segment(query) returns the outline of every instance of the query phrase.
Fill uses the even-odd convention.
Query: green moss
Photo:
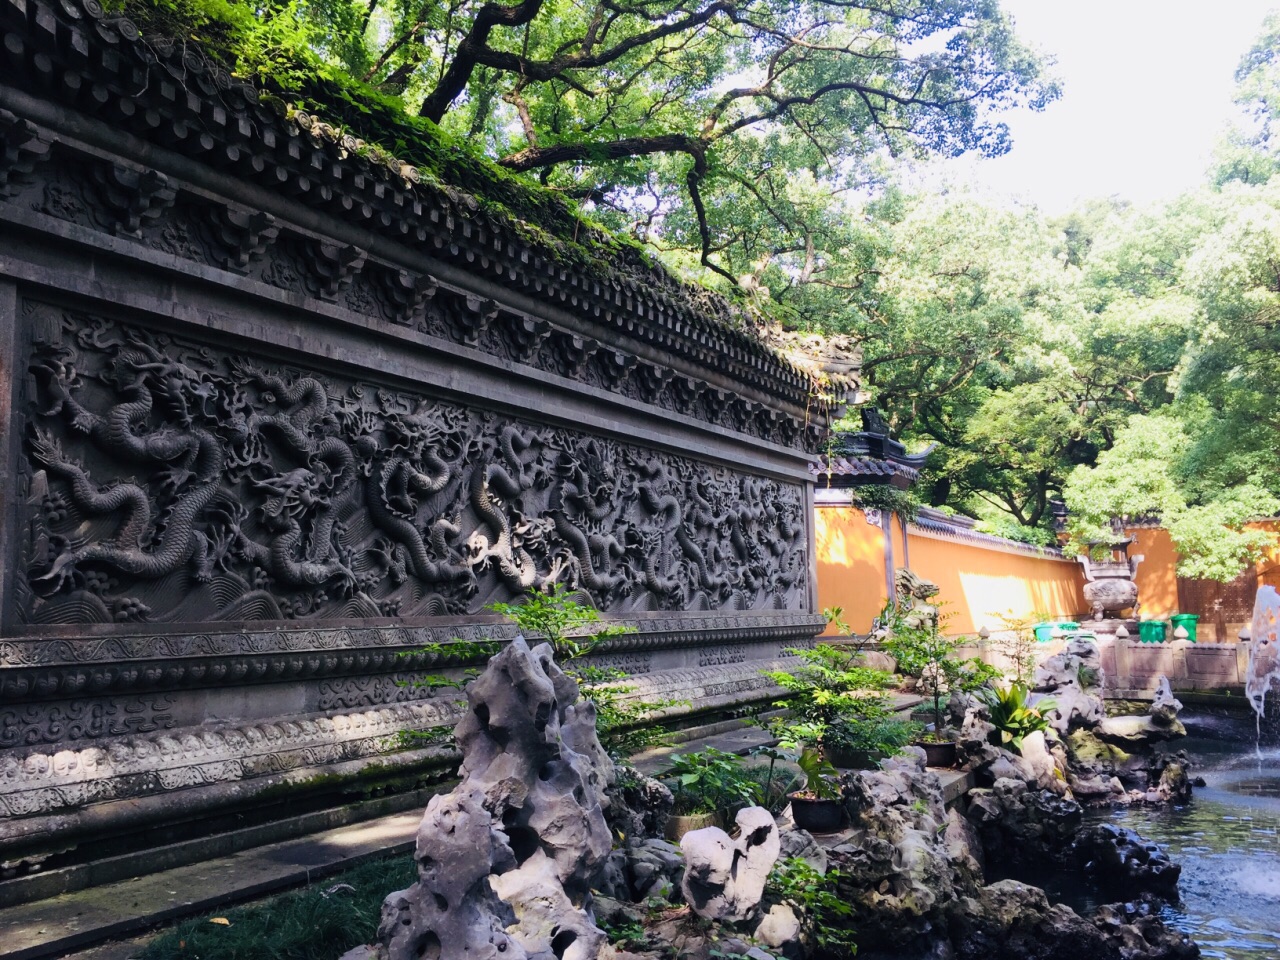
[[[455,187],[473,196],[482,212],[505,220],[524,239],[564,263],[592,267],[621,261],[644,272],[658,267],[658,261],[633,238],[612,234],[591,221],[562,196],[473,152],[469,144],[457,142],[429,120],[408,114],[400,100],[354,78],[345,68],[323,61],[305,17],[290,15],[297,3],[262,7],[225,0],[108,0],[107,9],[135,21],[147,43],[195,43],[208,59],[277,100],[272,104],[284,114],[301,110],[367,143],[361,150],[384,162],[393,157],[415,167],[425,183]]]
[[[1071,757],[1078,762],[1091,763],[1105,762],[1117,766],[1128,760],[1130,755],[1118,747],[1105,743],[1088,730],[1078,729],[1068,735],[1066,743]]]
[[[454,763],[452,759],[430,759],[407,765],[370,763],[353,774],[323,773],[301,779],[283,781],[268,787],[255,796],[255,800],[280,800],[308,794],[333,793],[362,799],[407,792],[445,783],[451,775]]]

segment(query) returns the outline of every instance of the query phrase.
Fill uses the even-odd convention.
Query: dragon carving
[[[792,601],[805,589],[808,566],[801,487],[560,427],[527,423],[459,404],[242,357],[145,329],[36,305],[25,440],[26,590],[20,615],[32,623],[92,620],[347,619],[465,614],[549,582],[564,582],[607,610],[773,607]]]

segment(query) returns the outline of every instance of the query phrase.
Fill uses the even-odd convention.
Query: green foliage
[[[897,515],[907,522],[915,521],[921,504],[918,496],[910,490],[903,490],[887,485],[869,484],[853,488],[852,492],[854,504],[865,510],[874,509]]]
[[[1043,698],[1033,706],[1028,704],[1028,687],[1021,683],[1015,681],[1004,687],[987,687],[978,691],[978,695],[988,708],[992,723],[1000,733],[1002,743],[1011,745],[1015,750],[1021,750],[1024,737],[1033,732],[1047,730],[1049,723],[1045,715],[1056,707],[1056,701],[1051,698]]]
[[[681,815],[701,813],[717,813],[725,815],[751,803],[756,785],[746,771],[741,756],[707,747],[701,750],[677,755],[672,758],[669,767],[660,777],[672,791],[675,800],[674,813]]]
[[[870,691],[883,690],[891,680],[891,676],[883,671],[859,665],[857,652],[830,644],[820,643],[811,648],[792,648],[785,652],[801,659],[804,664],[792,671],[766,671],[765,675],[789,693],[778,705],[789,709],[794,719],[801,722],[824,724],[829,723],[851,709]]]
[[[848,623],[843,620],[844,607],[838,606],[829,606],[822,609],[822,615],[827,622],[829,626],[834,626],[842,635],[847,635],[852,632]]]
[[[938,622],[921,625],[909,625],[900,614],[895,613],[888,624],[888,637],[882,646],[894,658],[901,672],[919,679],[932,702],[935,735],[940,736],[944,726],[942,704],[943,694],[952,688],[968,692],[976,690],[1000,675],[999,671],[977,658],[960,659],[954,655],[964,638],[945,636],[939,626],[946,619],[940,617]]]
[[[396,657],[409,659],[427,655],[435,659],[450,660],[461,663],[485,661],[501,649],[501,641],[466,641],[455,638],[445,643],[433,643],[409,650],[397,652]],[[400,749],[417,749],[452,744],[452,729],[448,727],[432,727],[425,730],[409,729],[398,731],[393,741]],[[440,674],[422,675],[406,681],[397,681],[398,685],[416,689],[436,690],[441,689],[463,690],[468,682],[478,674],[478,668],[468,667],[452,675]],[[465,702],[460,698],[457,703]]]
[[[1035,626],[1047,619],[1047,615],[1038,610],[1023,616],[1010,610],[998,615],[1004,635],[997,634],[989,642],[999,650],[1011,664],[1014,682],[1030,685],[1037,663]]]
[[[1089,542],[1114,539],[1113,518],[1157,515],[1168,530],[1180,553],[1180,575],[1230,582],[1275,544],[1275,534],[1247,526],[1248,521],[1280,512],[1280,499],[1255,482],[1242,482],[1220,489],[1203,491],[1201,503],[1188,502],[1188,495],[1195,496],[1196,478],[1186,475],[1194,445],[1183,420],[1167,416],[1135,416],[1118,435],[1114,446],[1099,458],[1095,468],[1076,468],[1063,491],[1070,513],[1068,529],[1073,549],[1083,551]]]
[[[813,747],[806,747],[801,753],[796,762],[805,778],[802,794],[808,799],[821,800],[835,800],[840,798],[839,774],[837,769],[825,758],[820,749]]]
[[[604,624],[598,610],[580,602],[559,582],[542,591],[532,591],[515,603],[494,603],[485,608],[512,621],[528,639],[542,639],[551,644],[559,666],[578,684],[582,695],[596,706],[597,732],[603,747],[616,759],[623,759],[649,746],[665,742],[665,731],[649,722],[656,713],[683,703],[675,699],[639,700],[631,696],[635,689],[626,683],[627,672],[578,662],[607,638],[634,632],[634,628],[613,624]],[[498,641],[465,642],[457,640],[444,644],[434,644],[401,654],[407,656],[426,653],[463,660],[486,659],[502,647]],[[441,745],[451,741],[451,732],[441,727],[423,731],[413,730],[401,731],[397,738],[399,747],[414,748]],[[479,671],[471,667],[460,676],[428,675],[409,682],[413,687],[462,689]]]
[[[142,950],[142,960],[312,960],[322,957],[334,957],[375,938],[382,900],[393,891],[405,888],[417,879],[415,862],[410,854],[393,858],[370,861],[352,869],[259,904],[233,908],[183,922],[157,937]],[[214,922],[214,915],[227,923]]]
[[[922,732],[919,724],[902,718],[887,698],[867,697],[860,700],[855,706],[825,728],[820,741],[824,747],[843,750],[864,752],[876,757],[891,756],[913,741]]]
[[[578,661],[606,639],[635,632],[633,628],[616,624],[604,624],[598,610],[576,600],[563,584],[556,583],[544,591],[531,591],[515,603],[494,603],[485,608],[505,617],[517,626],[522,634],[543,639],[551,644],[561,668],[578,683],[584,697],[594,702],[597,713],[597,732],[603,746],[616,759],[627,757],[646,747],[666,742],[665,731],[649,722],[655,713],[679,705],[682,701],[671,699],[637,701],[629,696],[635,688],[625,683],[627,673],[621,670],[596,667]]]
[[[793,790],[799,782],[799,778],[787,768],[777,767],[777,762],[789,760],[787,755],[773,748],[763,747],[753,751],[752,757],[769,759],[768,765],[758,764],[746,767],[745,774],[752,783],[752,800],[754,805],[761,806],[777,816],[787,804],[787,794]]]
[[[605,934],[609,943],[617,947],[632,951],[645,949],[648,945],[648,937],[643,925],[638,921],[629,920],[615,926],[603,921],[598,921],[601,929]]]
[[[778,861],[770,874],[765,885],[766,897],[790,905],[801,921],[803,939],[816,945],[829,955],[846,957],[856,953],[857,947],[853,931],[848,924],[853,909],[836,891],[842,874],[834,868],[822,874],[801,857],[792,857]]]
[[[974,526],[975,531],[1039,547],[1056,547],[1058,543],[1057,535],[1053,530],[1043,526],[1037,527],[1027,526],[1019,523],[1011,517],[997,516],[980,520]],[[1048,520],[1048,515],[1044,514],[1041,519]]]
[[[732,281],[762,257],[783,261],[799,237],[840,219],[831,202],[874,170],[881,151],[913,155],[1005,152],[1010,139],[997,114],[1011,107],[1042,108],[1059,94],[1037,57],[1019,43],[1004,12],[984,0],[919,0],[857,8],[832,0],[756,0],[736,5],[680,0],[644,4],[532,0],[495,14],[483,4],[352,0],[111,0],[115,7],[139,22],[147,41],[200,42],[230,70],[387,148],[403,144],[406,160],[517,215],[571,247],[585,243],[569,199],[585,200],[609,226],[658,242],[676,268]],[[536,174],[536,180],[475,163],[471,143],[508,171]],[[724,77],[749,75],[751,84],[726,87]],[[588,246],[599,256],[610,241],[595,235]]]
[[[484,609],[498,614],[515,624],[527,638],[539,638],[551,643],[557,660],[568,661],[588,654],[598,644],[609,638],[636,632],[633,628],[615,624],[602,624],[602,618],[595,608],[579,602],[563,583],[555,583],[543,591],[531,590],[514,603],[492,603]]]

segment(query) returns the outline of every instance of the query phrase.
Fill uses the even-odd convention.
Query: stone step
[[[163,923],[304,884],[351,867],[368,859],[411,851],[422,812],[415,810],[240,852],[201,863],[191,864],[128,880],[114,882],[0,910],[0,960],[30,960],[67,955],[70,951],[149,930]]]

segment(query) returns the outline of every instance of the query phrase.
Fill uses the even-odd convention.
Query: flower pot
[[[926,763],[928,767],[949,768],[954,767],[957,759],[957,744],[953,741],[937,742],[919,741],[913,744],[922,748],[926,755]]]
[[[666,839],[677,843],[686,833],[711,826],[720,826],[721,822],[717,813],[698,813],[683,815],[669,815],[666,825],[665,832]]]
[[[832,799],[819,799],[806,798],[795,793],[787,795],[791,806],[791,814],[796,827],[812,833],[831,833],[840,829],[844,815],[843,806],[840,800]]]
[[[822,746],[823,753],[826,758],[833,766],[843,769],[868,770],[877,769],[879,761],[884,758],[884,754],[879,752],[832,746]]]

